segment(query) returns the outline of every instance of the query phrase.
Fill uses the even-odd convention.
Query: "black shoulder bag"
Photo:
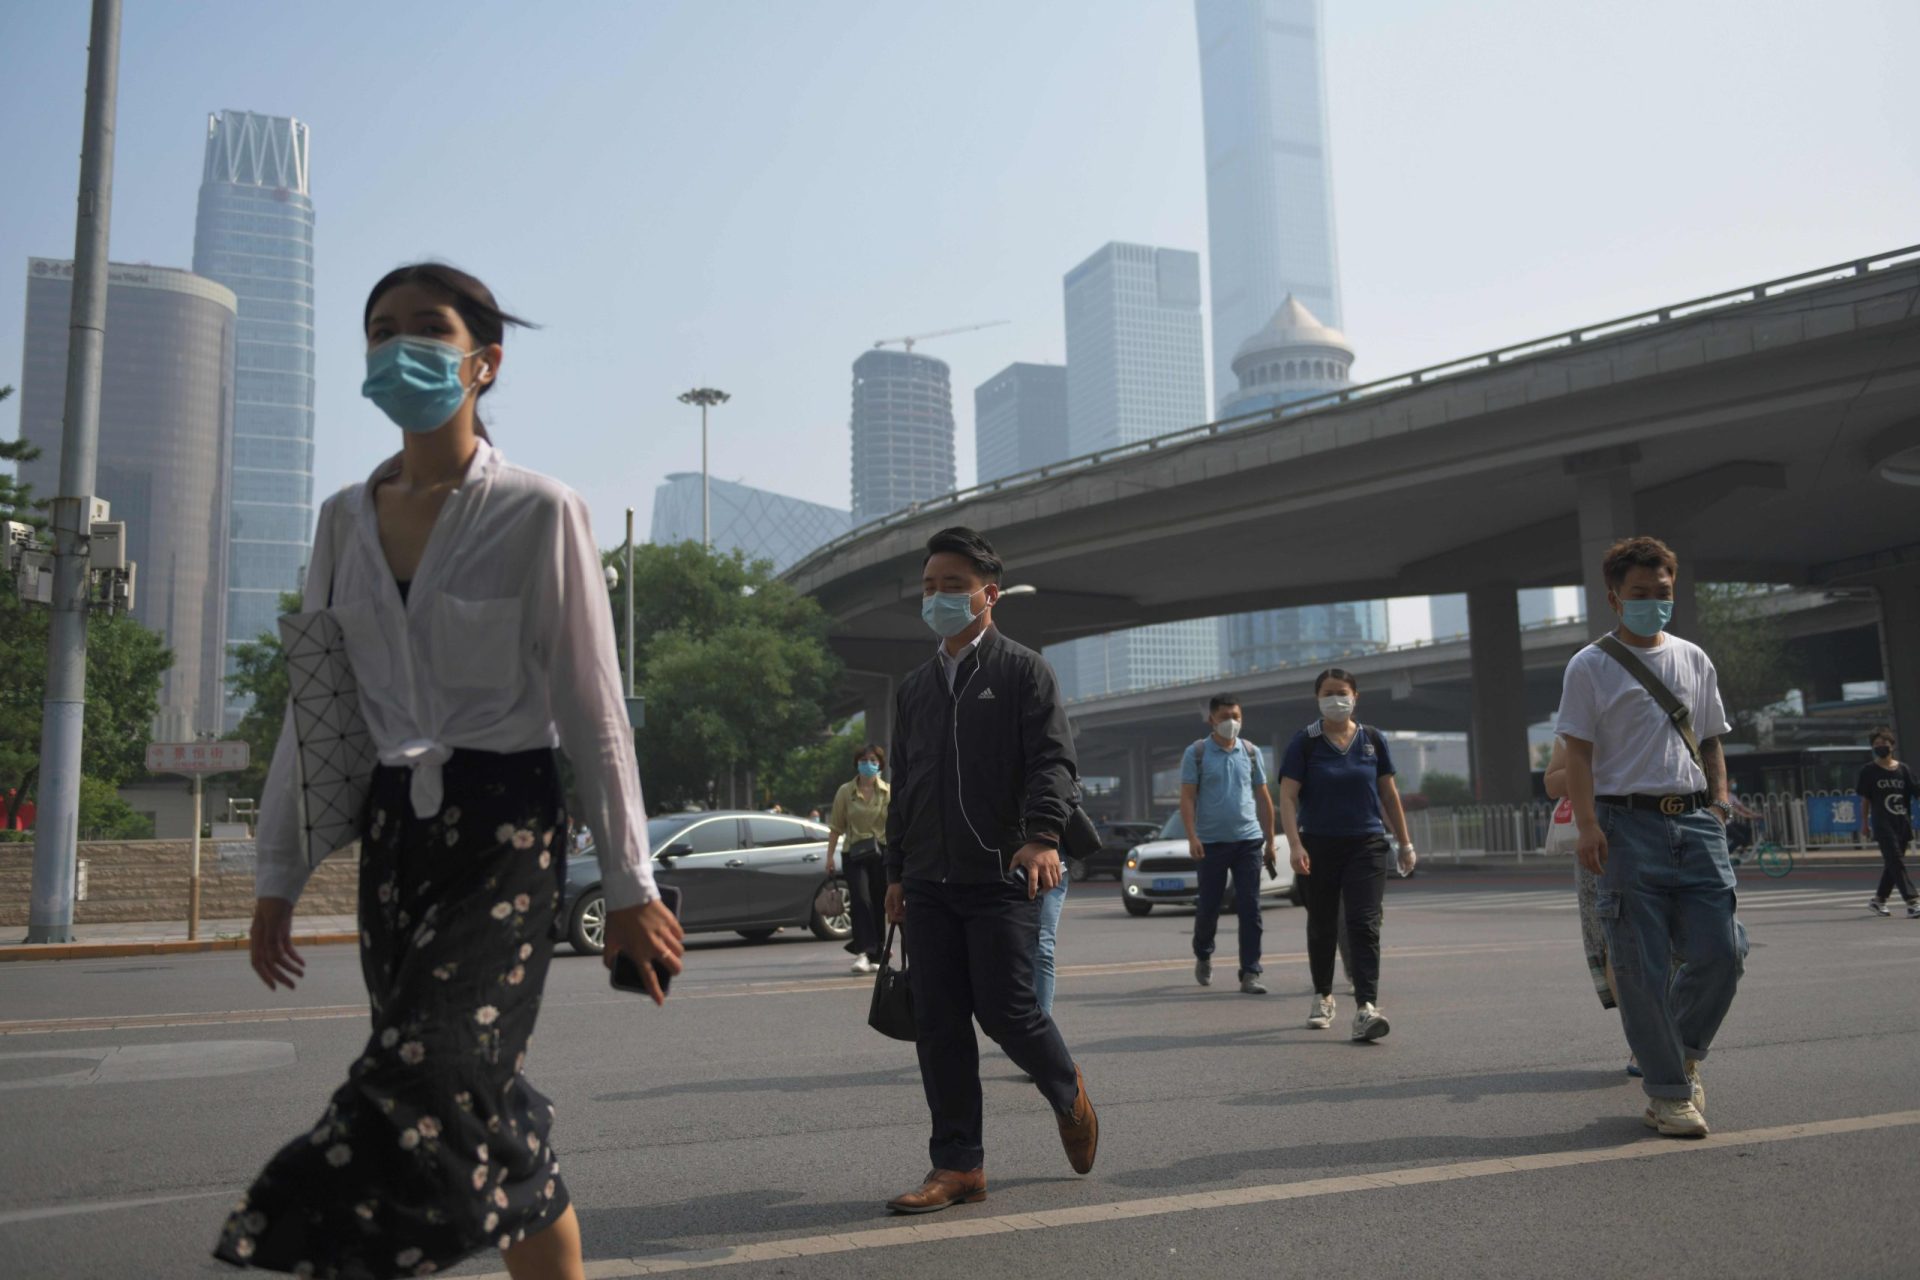
[[[1684,742],[1693,764],[1706,775],[1698,742],[1691,721],[1690,709],[1614,635],[1608,634],[1596,641],[1596,645],[1638,681],[1656,701]]]
[[[917,1042],[917,1028],[908,976],[906,951],[903,944],[901,964],[897,970],[892,967],[892,953],[898,932],[897,926],[889,925],[879,969],[875,980],[868,1019],[869,1026],[887,1037],[908,1042]]]

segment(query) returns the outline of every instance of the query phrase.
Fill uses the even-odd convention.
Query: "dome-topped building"
[[[1350,370],[1355,351],[1340,331],[1323,324],[1291,293],[1267,324],[1239,347],[1231,366],[1239,387],[1221,406],[1225,417],[1253,413],[1336,391],[1350,384]]]

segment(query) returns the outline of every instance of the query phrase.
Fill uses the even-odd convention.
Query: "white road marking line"
[[[1151,1217],[1503,1175],[1920,1125],[1920,1109],[1727,1133],[1696,1140],[1647,1138],[1619,1146],[1417,1166],[1371,1174],[1322,1178],[987,1217],[943,1216],[940,1220],[689,1251],[646,1258],[612,1259],[587,1263],[587,1275],[596,1280],[618,1280],[792,1258],[880,1249],[964,1238]],[[475,1280],[511,1280],[505,1273],[492,1273]]]
[[[0,1226],[73,1215],[106,1212],[217,1197],[238,1197],[241,1188],[224,1188],[209,1191],[113,1200],[73,1202],[0,1212]]]

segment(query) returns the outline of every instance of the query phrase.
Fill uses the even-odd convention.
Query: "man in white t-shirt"
[[[1678,558],[1660,540],[1638,536],[1612,546],[1603,562],[1610,603],[1621,621],[1613,635],[1577,653],[1567,668],[1556,730],[1568,743],[1568,781],[1582,865],[1601,878],[1596,911],[1606,932],[1625,1032],[1644,1073],[1645,1124],[1668,1136],[1705,1137],[1705,1093],[1698,1067],[1731,1005],[1744,963],[1746,936],[1735,916],[1735,879],[1728,859],[1725,826],[1732,814],[1721,738],[1730,731],[1713,664],[1701,647],[1664,632],[1671,615]],[[1675,697],[1686,714],[1670,716],[1655,693],[1609,647],[1614,644]]]

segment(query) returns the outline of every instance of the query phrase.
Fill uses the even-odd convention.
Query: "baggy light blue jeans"
[[[1643,1089],[1652,1098],[1685,1099],[1691,1094],[1684,1062],[1705,1059],[1733,1000],[1748,949],[1746,932],[1735,916],[1736,892],[1723,828],[1707,809],[1675,817],[1601,804],[1597,816],[1609,843],[1594,911],[1605,929],[1626,1037],[1644,1073]]]
[[[1068,883],[1063,866],[1061,881],[1056,887],[1041,896],[1040,909],[1040,922],[1036,952],[1035,975],[1035,991],[1039,1008],[1043,1014],[1051,1015],[1056,985],[1055,966],[1055,953],[1057,933],[1068,891]]]

